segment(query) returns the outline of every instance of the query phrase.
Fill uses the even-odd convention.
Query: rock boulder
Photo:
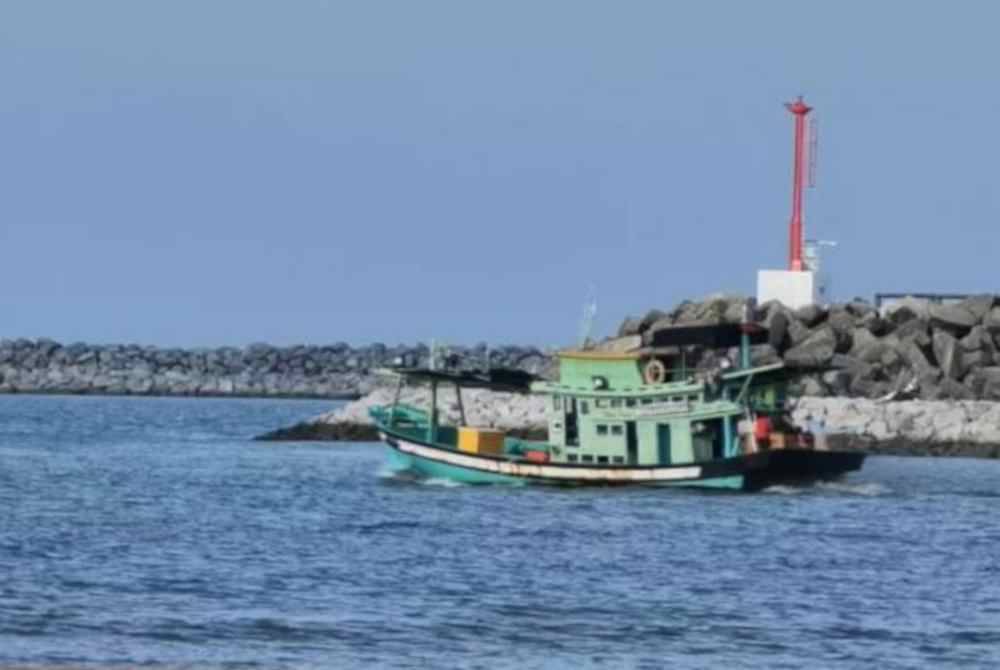
[[[793,368],[817,368],[825,366],[829,363],[835,352],[837,342],[833,328],[826,324],[815,331],[799,345],[793,347],[784,353],[785,364]]]

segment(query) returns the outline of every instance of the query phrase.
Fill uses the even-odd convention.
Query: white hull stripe
[[[642,482],[695,479],[701,477],[701,466],[695,466],[664,468],[608,468],[572,467],[494,460],[467,454],[456,453],[412,443],[396,437],[396,447],[399,451],[434,461],[461,467],[516,477],[529,477],[559,480],[579,480],[625,482]]]

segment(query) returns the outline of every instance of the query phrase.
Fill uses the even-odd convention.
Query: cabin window
[[[556,395],[557,396],[553,396],[553,409],[559,411],[557,410],[561,410],[562,406],[561,397]]]
[[[620,425],[615,425],[611,426],[611,434],[614,435],[621,436],[623,433],[623,427]]]
[[[580,412],[584,415],[589,413],[589,402],[587,401],[581,401],[580,404]]]
[[[594,401],[595,407],[600,408],[606,407],[607,403],[605,399],[603,399],[599,398]]]
[[[634,398],[630,398],[626,399],[626,406],[629,407],[635,407],[636,405],[636,399]]]
[[[653,403],[653,399],[651,398],[642,398],[641,400],[641,404],[644,405],[649,405]]]
[[[612,408],[619,408],[623,405],[621,399],[615,398],[616,399],[611,399],[610,403]]]
[[[609,460],[608,456],[598,456],[596,461],[600,464],[606,464],[610,461]]]
[[[591,455],[583,455],[582,454],[581,459],[582,462],[591,463],[593,462],[593,456]]]
[[[615,464],[624,464],[624,457],[622,456],[614,456],[611,461]]]
[[[673,397],[672,398],[672,402],[679,403],[683,402],[683,397],[679,396],[675,396]]]
[[[688,402],[692,403],[697,402],[699,396],[695,395],[689,395],[687,398]]]
[[[567,457],[567,461],[571,463],[575,463],[579,460],[577,454],[568,454]]]
[[[597,435],[608,435],[608,426],[603,424],[599,424],[595,426]]]

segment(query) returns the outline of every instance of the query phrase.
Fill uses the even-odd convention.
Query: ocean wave
[[[876,482],[853,483],[845,482],[832,481],[828,482],[819,482],[814,486],[818,489],[854,495],[872,497],[888,495],[892,493],[891,489],[884,485]]]
[[[817,491],[833,492],[843,494],[870,497],[884,496],[892,493],[891,489],[882,484],[874,482],[856,483],[834,481],[797,485],[783,484],[773,485],[763,489],[763,493],[779,495],[799,495]]]

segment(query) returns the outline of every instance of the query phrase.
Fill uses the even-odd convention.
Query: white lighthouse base
[[[757,291],[757,300],[759,305],[772,300],[777,300],[790,309],[795,309],[818,302],[816,278],[813,271],[761,270],[758,272]]]

